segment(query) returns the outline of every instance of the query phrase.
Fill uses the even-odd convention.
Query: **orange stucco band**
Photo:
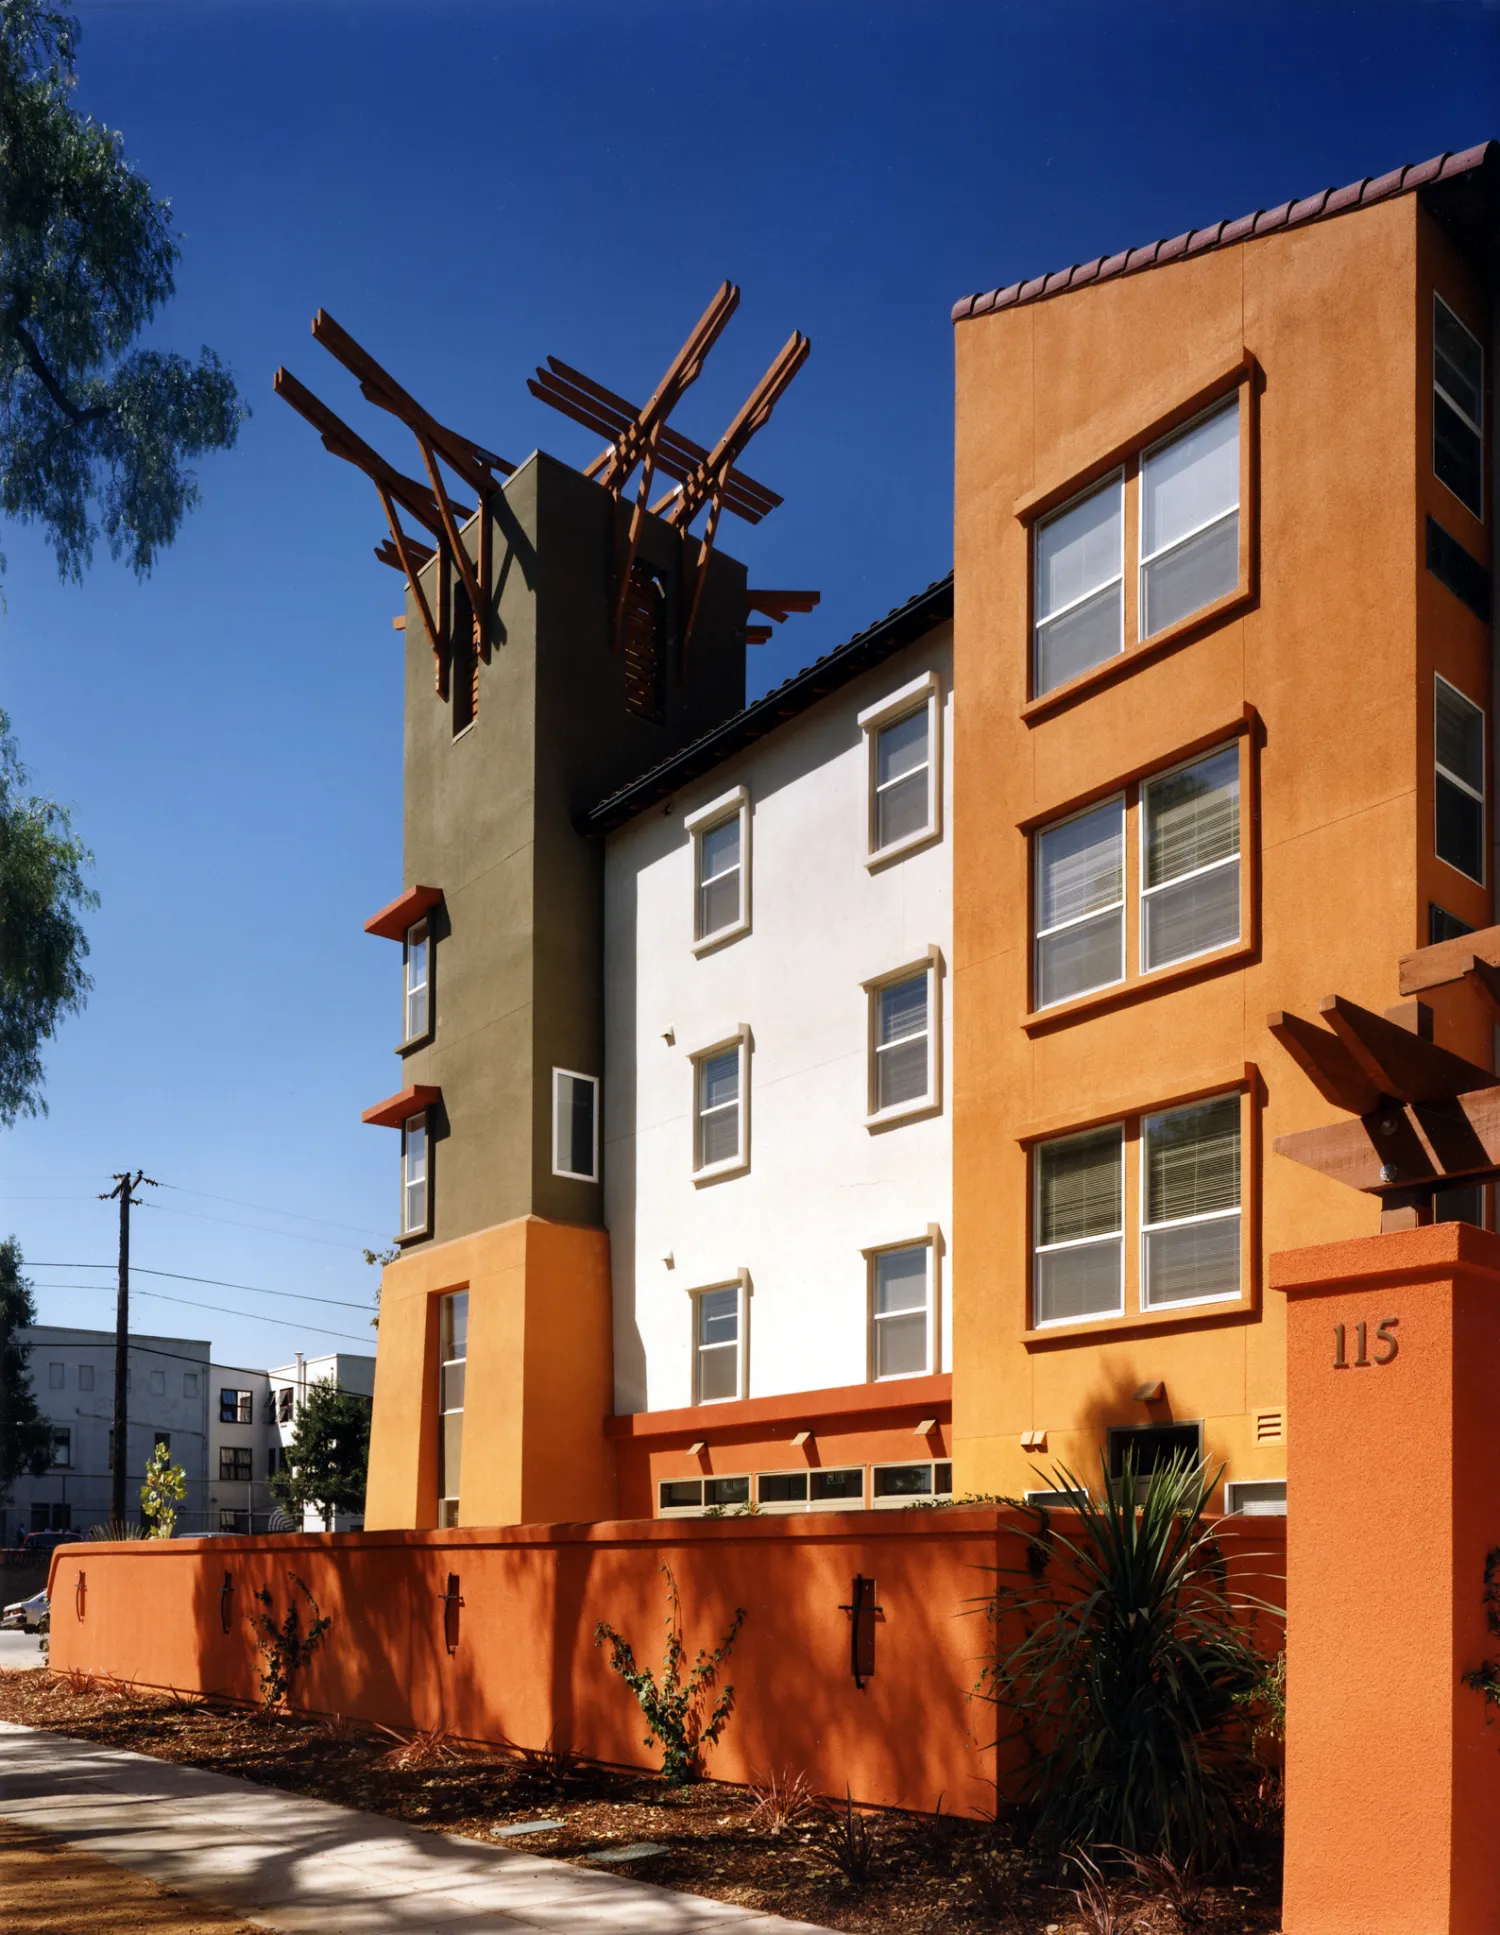
[[[1500,1238],[1466,1225],[1449,1224],[1317,1246],[1272,1257],[1269,1283],[1286,1297],[1290,1444],[1287,1574],[1289,1710],[1284,1925],[1287,1935],[1491,1935],[1500,1925],[1500,1866],[1494,1859],[1495,1823],[1500,1820],[1500,1755],[1483,1699],[1460,1679],[1498,1649],[1486,1628],[1483,1594],[1486,1554],[1500,1542],[1500,1435],[1494,1424],[1495,1391],[1500,1387]]]
[[[615,1515],[614,1458],[599,1426],[612,1398],[609,1240],[604,1231],[524,1217],[449,1243],[410,1252],[386,1267],[382,1283],[366,1519],[368,1529],[435,1527],[437,1517],[439,1298],[466,1289],[469,1309],[460,1523],[481,1526],[605,1519]]]

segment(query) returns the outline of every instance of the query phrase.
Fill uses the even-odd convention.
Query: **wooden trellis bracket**
[[[769,625],[746,624],[746,645],[761,645],[769,642],[773,634],[774,625],[785,622],[792,613],[807,613],[820,604],[820,593],[812,591],[746,590],[746,618],[759,614],[770,620]]]

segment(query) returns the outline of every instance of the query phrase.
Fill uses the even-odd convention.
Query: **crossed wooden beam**
[[[763,427],[810,352],[810,339],[795,331],[712,450],[708,450],[670,427],[668,420],[677,403],[701,373],[707,356],[739,304],[740,288],[727,281],[721,285],[644,407],[639,408],[553,356],[527,382],[534,397],[610,439],[607,448],[584,470],[620,499],[637,468],[641,471],[627,534],[617,566],[614,605],[614,645],[622,647],[631,578],[645,513],[662,516],[686,538],[697,514],[708,509],[679,638],[679,652],[683,664],[700,608],[720,516],[725,508],[754,525],[784,500],[736,467],[751,438]],[[755,593],[748,609],[780,622],[791,612],[812,609],[818,593]],[[650,501],[651,485],[658,471],[676,481],[654,505]],[[771,635],[768,627],[747,628],[747,642],[764,643]]]
[[[1432,1041],[1432,1009],[1416,996],[1461,982],[1471,988],[1500,1022],[1500,930],[1499,926],[1409,953],[1400,961],[1400,991],[1407,999],[1381,1016],[1335,994],[1320,1002],[1321,1025],[1281,1010],[1267,1017],[1270,1030],[1328,1102],[1351,1119],[1275,1138],[1275,1151],[1382,1201],[1382,1229],[1428,1220],[1432,1193],[1445,1185],[1483,1181],[1500,1175],[1500,1077]]]
[[[444,464],[479,501],[481,510],[515,467],[483,446],[438,422],[327,312],[320,308],[312,322],[312,336],[354,375],[366,400],[404,421],[416,439],[426,476],[424,481],[399,472],[285,368],[276,371],[273,390],[316,428],[326,449],[365,472],[376,486],[391,537],[375,549],[377,559],[401,571],[411,587],[434,653],[438,696],[448,698],[449,574],[462,584],[471,613],[474,647],[488,659],[491,521],[487,514],[479,517],[477,565],[462,541],[459,528],[474,512],[453,502],[442,470]],[[436,555],[444,567],[436,571],[437,612],[433,611],[418,574]],[[435,539],[435,545],[425,545],[408,534],[400,518],[403,511]]]

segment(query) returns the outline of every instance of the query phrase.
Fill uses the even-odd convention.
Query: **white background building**
[[[208,1518],[201,1530],[240,1532],[291,1529],[315,1531],[360,1529],[363,1516],[339,1514],[327,1529],[318,1515],[309,1509],[295,1528],[269,1492],[267,1479],[283,1465],[309,1385],[332,1378],[340,1388],[369,1397],[373,1393],[374,1356],[331,1352],[261,1373],[213,1365],[209,1413]]]

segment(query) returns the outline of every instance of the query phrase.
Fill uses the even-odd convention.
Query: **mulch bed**
[[[709,1781],[675,1790],[654,1776],[603,1769],[546,1755],[491,1752],[441,1735],[411,1738],[293,1714],[268,1716],[109,1682],[84,1682],[37,1671],[0,1674],[0,1718],[394,1817],[421,1828],[473,1837],[509,1849],[585,1863],[609,1848],[644,1842],[663,1843],[665,1852],[614,1869],[661,1885],[858,1935],[959,1935],[994,1930],[1001,1935],[1093,1935],[1107,1924],[1081,1912],[1068,1878],[1027,1857],[991,1822],[853,1810],[854,1835],[863,1828],[873,1849],[867,1879],[852,1881],[832,1858],[827,1816],[779,1826],[746,1790]],[[1196,1915],[1186,1921],[1163,1895],[1135,1901],[1131,1918],[1114,1924],[1121,1935],[1275,1935],[1280,1927],[1278,1862],[1208,1890]],[[561,1827],[534,1835],[494,1840],[494,1827],[542,1817],[559,1819]]]

